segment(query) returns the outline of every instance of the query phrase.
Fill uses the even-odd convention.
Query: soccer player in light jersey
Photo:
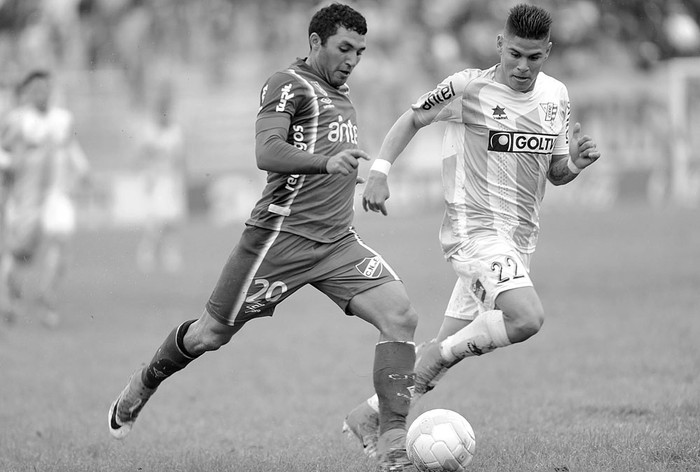
[[[444,320],[436,338],[422,346],[417,359],[414,400],[433,388],[440,377],[458,361],[526,340],[538,332],[543,322],[543,307],[528,272],[539,234],[539,214],[547,180],[556,185],[566,184],[601,156],[591,137],[580,135],[580,123],[573,126],[573,143],[569,143],[570,102],[565,85],[540,71],[551,50],[550,34],[551,18],[547,11],[535,6],[520,4],[511,9],[503,32],[496,37],[500,63],[486,70],[467,69],[447,77],[434,90],[423,95],[398,119],[390,130],[371,169],[363,196],[363,209],[387,214],[385,203],[389,197],[388,176],[390,167],[418,131],[431,123],[446,122],[442,151],[442,176],[446,209],[440,235],[444,255],[459,276],[446,309]],[[376,448],[377,415],[375,398],[371,398],[354,409],[345,419],[344,431],[359,438],[366,454],[373,455]]]
[[[26,270],[42,248],[41,275],[38,297],[43,322],[50,326],[56,325],[59,319],[56,309],[57,288],[65,272],[68,242],[76,227],[76,217],[72,194],[76,184],[84,179],[88,171],[88,162],[77,140],[72,112],[51,103],[52,79],[48,71],[39,70],[30,72],[18,87],[20,106],[10,112],[3,125],[1,141],[10,158],[8,171],[10,179],[6,204],[6,222],[5,245],[0,266],[4,309],[9,317],[15,317],[22,302],[22,287]]]
[[[397,275],[381,256],[364,243],[352,227],[353,201],[359,160],[368,158],[367,154],[358,148],[358,127],[354,108],[349,98],[346,82],[365,49],[366,22],[363,16],[350,7],[336,3],[321,9],[311,19],[308,32],[310,51],[309,56],[272,75],[262,87],[256,125],[256,156],[258,167],[267,171],[267,184],[226,264],[200,318],[182,323],[170,333],[147,366],[137,371],[109,409],[109,430],[114,437],[122,438],[130,431],[137,416],[162,381],[181,369],[205,352],[215,350],[225,344],[251,319],[272,315],[277,305],[308,283],[333,300],[346,314],[356,316],[374,325],[381,332],[375,349],[374,382],[379,401],[379,470],[403,471],[411,467],[405,452],[405,424],[410,402],[415,354],[413,339],[417,316]]]
[[[137,251],[137,263],[144,272],[149,272],[155,268],[161,267],[170,272],[176,272],[181,269],[182,261],[181,235],[183,221],[186,214],[186,161],[184,136],[182,128],[174,119],[174,92],[170,84],[164,82],[158,90],[153,110],[153,117],[144,128],[143,141],[137,152],[137,165],[145,186],[146,194],[146,215],[141,239]]]

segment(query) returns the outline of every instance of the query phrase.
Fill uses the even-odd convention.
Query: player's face
[[[509,35],[499,35],[497,45],[501,59],[499,71],[497,73],[497,80],[516,91],[527,92],[533,89],[538,75],[551,50],[551,43],[548,38],[536,40]]]
[[[47,110],[50,96],[50,85],[49,80],[42,78],[37,78],[28,84],[24,92],[24,100],[42,112]]]
[[[310,56],[311,61],[328,83],[335,87],[345,84],[355,67],[359,62],[362,54],[366,48],[365,37],[354,31],[339,27],[335,35],[328,37],[325,45],[321,45],[320,38],[314,33],[311,37],[312,50]]]

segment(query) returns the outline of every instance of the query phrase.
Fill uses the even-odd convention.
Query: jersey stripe
[[[234,320],[235,315],[240,311],[245,301],[247,292],[253,281],[254,276],[274,243],[281,232],[278,230],[270,231],[268,240],[265,243],[262,249],[256,257],[254,263],[249,266],[248,271],[245,275],[245,283],[241,284],[241,289],[231,310],[227,317],[228,320]]]
[[[313,86],[303,77],[293,69],[287,69],[286,72],[298,79],[301,84],[306,88],[311,98],[313,125],[308,129],[311,137],[309,141],[307,151],[313,155],[316,142],[318,138],[318,126],[320,111],[318,103],[318,97],[315,92]],[[298,184],[283,205],[270,205],[268,210],[281,216],[274,223],[275,231],[279,231],[282,226],[285,217],[291,215],[291,207],[297,195],[303,186],[306,178],[306,175],[300,175]]]

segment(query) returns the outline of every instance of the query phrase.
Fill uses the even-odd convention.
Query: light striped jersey
[[[522,93],[496,81],[495,76],[498,65],[486,70],[466,69],[447,77],[433,90],[421,96],[412,107],[420,122],[426,125],[435,122],[447,122],[442,148],[442,176],[446,209],[440,235],[441,242],[446,258],[471,239],[483,235],[495,235],[510,240],[515,248],[522,253],[534,253],[539,233],[539,215],[552,155],[569,154],[568,136],[570,105],[567,89],[561,82],[540,72],[531,92]]]

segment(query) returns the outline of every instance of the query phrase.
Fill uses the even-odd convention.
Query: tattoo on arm
[[[568,156],[557,156],[552,159],[548,173],[548,178],[551,183],[555,185],[563,185],[569,183],[578,175],[573,173],[568,169],[567,162]]]

